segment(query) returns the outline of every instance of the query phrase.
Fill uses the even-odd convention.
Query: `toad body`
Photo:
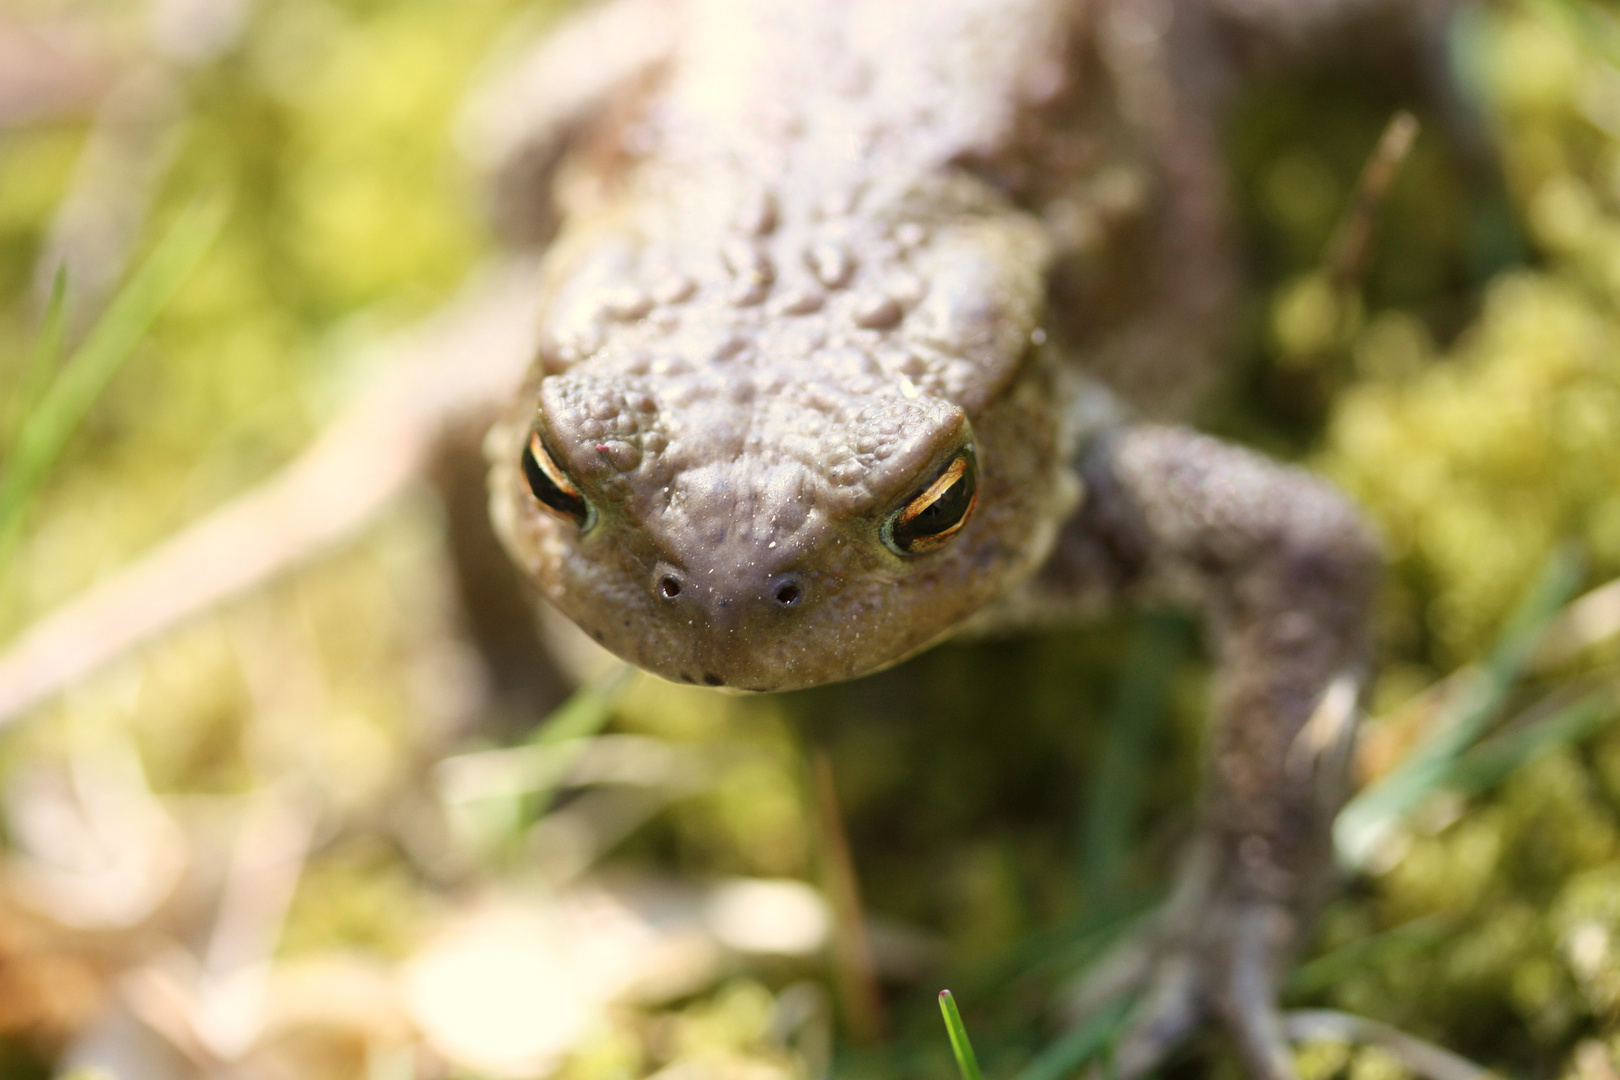
[[[1378,555],[1347,501],[1307,474],[1163,422],[1196,402],[1231,281],[1221,219],[1214,104],[1231,68],[1218,43],[1260,22],[1287,38],[1331,22],[1348,2],[1215,4],[1214,0],[617,0],[561,31],[514,85],[541,89],[510,144],[503,191],[515,226],[546,242],[540,359],[489,443],[493,516],[506,547],[547,599],[611,652],[668,679],[745,691],[784,690],[854,677],[893,663],[964,627],[1052,622],[1142,597],[1173,598],[1204,613],[1217,672],[1200,826],[1175,896],[1144,938],[1083,995],[1082,1008],[1131,989],[1142,1004],[1114,1062],[1123,1077],[1141,1076],[1207,1017],[1223,1021],[1257,1079],[1293,1074],[1271,999],[1319,891],[1357,706]]]

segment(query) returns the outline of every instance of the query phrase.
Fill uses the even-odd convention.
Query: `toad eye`
[[[555,516],[571,522],[584,531],[594,523],[594,510],[577,487],[556,463],[545,447],[538,432],[534,431],[522,456],[522,468],[531,491],[536,499]]]
[[[920,491],[899,508],[882,529],[882,538],[890,549],[901,555],[919,555],[939,548],[961,529],[977,504],[977,473],[975,453],[971,444],[966,446]]]

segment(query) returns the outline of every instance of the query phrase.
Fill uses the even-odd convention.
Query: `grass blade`
[[[224,202],[212,200],[193,204],[178,219],[113,300],[105,312],[22,421],[0,482],[0,559],[20,535],[21,519],[54,462],[120,366],[147,332],[159,312],[194,269],[224,223]],[[42,354],[50,342],[41,341]]]
[[[1452,761],[1479,738],[1506,696],[1524,672],[1546,630],[1560,610],[1576,593],[1583,571],[1583,561],[1573,548],[1562,548],[1556,551],[1508,624],[1484,666],[1480,683],[1474,692],[1466,696],[1455,722],[1442,726],[1433,740],[1415,755],[1414,765]]]
[[[520,828],[539,818],[550,805],[558,785],[588,749],[593,738],[600,733],[611,717],[615,705],[636,674],[636,669],[621,662],[599,677],[581,686],[541,724],[527,742],[534,747],[568,747],[549,779],[522,797],[516,808],[516,820]]]
[[[66,268],[59,269],[53,280],[51,292],[44,313],[34,354],[19,383],[7,426],[8,431],[16,432],[25,418],[31,414],[41,398],[58,368],[66,325]],[[8,448],[7,458],[13,457]]]
[[[942,990],[939,995],[939,1002],[959,1070],[964,1080],[983,1080],[975,1054],[953,997],[949,990]]]
[[[868,1046],[882,1045],[888,1034],[888,1018],[878,983],[864,907],[829,756],[818,747],[808,753],[808,787],[813,805],[820,880],[832,914],[831,954],[838,998],[851,1041]]]
[[[1445,778],[1445,785],[1466,794],[1476,794],[1493,786],[1522,766],[1556,749],[1581,741],[1612,721],[1616,715],[1616,699],[1612,688],[1598,690],[1560,708],[1520,730],[1504,734],[1474,748],[1454,764]]]
[[[1152,753],[1167,714],[1170,684],[1191,640],[1191,626],[1183,616],[1167,612],[1151,612],[1138,619],[1129,658],[1110,710],[1106,740],[1092,777],[1081,833],[1080,873],[1081,895],[1090,898],[1090,908],[1106,918],[1122,905],[1126,863]]]
[[[1101,1054],[1109,1053],[1134,1002],[1128,997],[1099,1010],[1052,1044],[1018,1074],[1015,1080],[1066,1080],[1085,1064]]]
[[[1427,915],[1349,943],[1300,965],[1287,977],[1282,994],[1291,999],[1307,998],[1325,992],[1352,975],[1389,961],[1393,957],[1417,957],[1442,941],[1456,929],[1449,918],[1437,915]]]
[[[1351,800],[1334,823],[1334,840],[1339,859],[1349,867],[1361,867],[1408,813],[1446,783],[1458,759],[1484,732],[1529,664],[1549,624],[1576,593],[1583,571],[1583,561],[1575,549],[1568,547],[1557,550],[1503,632],[1468,692],[1462,696],[1453,716],[1439,726],[1437,733],[1389,774]]]
[[[546,746],[592,737],[598,734],[611,715],[613,707],[635,675],[635,669],[627,664],[617,664],[605,674],[581,686],[539,725],[527,741],[529,745]]]
[[[1162,893],[1143,893],[1125,897],[1111,910],[1105,913],[1094,907],[1069,920],[1031,933],[1001,952],[998,956],[969,969],[962,977],[988,995],[1013,984],[1031,984],[1072,975],[1093,963],[1129,934],[1166,899]]]
[[[440,795],[452,812],[451,820],[458,833],[480,857],[497,862],[517,862],[524,857],[522,842],[530,826],[547,812],[558,790],[611,718],[613,709],[636,673],[629,664],[619,664],[582,686],[538,724],[528,739],[511,750],[485,751],[443,761],[439,767]],[[544,766],[525,777],[524,784],[492,791],[471,790],[456,778],[468,775],[460,769],[469,759],[525,751],[545,751]]]

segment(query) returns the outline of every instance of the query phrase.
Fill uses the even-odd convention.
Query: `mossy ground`
[[[1319,469],[1353,491],[1382,530],[1392,556],[1363,779],[1387,772],[1434,714],[1402,703],[1483,655],[1556,548],[1576,543],[1591,587],[1620,575],[1620,24],[1611,8],[1572,0],[1506,0],[1470,11],[1451,40],[1458,108],[1424,112],[1425,131],[1384,206],[1371,270],[1348,311],[1320,289],[1321,256],[1378,131],[1411,89],[1324,67],[1256,87],[1228,131],[1252,285],[1234,319],[1233,388],[1212,426]],[[840,1020],[831,1058],[837,1076],[951,1077],[954,1068],[934,999],[942,984],[955,989],[988,1076],[1014,1076],[1060,1035],[1044,1019],[1052,991],[1089,953],[1085,922],[1161,887],[1189,816],[1207,674],[1190,627],[1157,613],[1040,638],[945,646],[875,679],[798,694],[750,700],[638,681],[618,703],[608,731],[717,752],[709,779],[651,811],[604,855],[608,868],[697,883],[729,875],[826,881],[826,837],[806,762],[817,751],[829,761],[867,912],[931,941],[925,974],[885,982],[886,1037],[862,1046]],[[0,574],[0,627],[9,633],[281,464],[317,430],[355,379],[347,345],[432,310],[491,245],[473,181],[452,152],[454,111],[482,62],[516,31],[552,17],[516,0],[278,0],[253,7],[237,45],[181,78],[184,122],[138,243],[144,248],[199,191],[226,194],[232,212],[210,254],[106,393],[30,515],[27,538]],[[120,744],[136,747],[148,784],[177,818],[294,782],[322,792],[323,819],[281,930],[277,964],[360,955],[378,970],[417,953],[433,929],[481,894],[545,891],[525,868],[534,805],[492,826],[506,841],[446,837],[421,824],[438,757],[492,744],[444,556],[440,507],[421,490],[345,550],[172,636],[7,733],[0,751],[8,791]],[[1611,1080],[1620,1068],[1620,729],[1545,751],[1484,792],[1433,797],[1326,910],[1291,1001],[1380,1018],[1511,1076]],[[839,965],[810,959],[736,963],[655,1004],[613,1004],[587,1026],[557,1067],[571,1080],[648,1075],[787,1076],[828,1061],[823,1042]],[[0,908],[0,1077],[39,1075],[115,997],[114,979],[153,955],[151,924],[68,933],[11,897]],[[73,120],[0,130],[0,405],[37,332],[32,271],[85,141],[86,124]],[[380,1022],[311,1056],[309,1038],[272,1049],[315,1076],[475,1075]],[[1139,789],[1102,769],[1130,716],[1119,687],[1134,677],[1161,687],[1166,717],[1136,750],[1153,763]],[[1526,678],[1507,704],[1613,681],[1618,646],[1601,644]],[[1394,1078],[1401,1066],[1386,1054],[1318,1043],[1299,1057],[1306,1080]],[[1169,1075],[1237,1074],[1214,1036],[1171,1065]],[[144,5],[109,2],[82,8],[138,45]]]

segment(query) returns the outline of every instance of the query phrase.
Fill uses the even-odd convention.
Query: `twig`
[[[259,1037],[264,1022],[266,993],[274,954],[303,868],[316,822],[316,809],[290,790],[269,789],[251,800],[238,833],[218,910],[204,956],[197,993],[196,1030],[211,1052],[228,1061],[240,1058]]]
[[[1418,132],[1417,120],[1403,110],[1392,117],[1361,172],[1351,196],[1324,251],[1320,264],[1294,282],[1280,298],[1275,327],[1287,366],[1304,368],[1322,365],[1333,350],[1344,347],[1358,323],[1361,309],[1358,292],[1371,258],[1374,230],[1380,207]]]
[[[812,787],[818,822],[823,878],[834,912],[834,959],[841,1000],[852,1037],[858,1042],[872,1046],[882,1040],[886,1027],[855,871],[839,807],[830,761],[824,750],[816,749],[810,756]]]
[[[1374,151],[1360,174],[1351,200],[1329,246],[1326,267],[1329,281],[1341,295],[1353,289],[1364,276],[1371,249],[1372,235],[1378,212],[1398,171],[1408,154],[1419,129],[1418,122],[1412,114],[1403,110],[1395,114],[1386,126]]]
[[[0,654],[0,724],[4,724],[163,631],[249,589],[343,541],[363,527],[421,470],[436,434],[450,417],[476,409],[512,391],[533,352],[538,290],[531,261],[506,264],[476,277],[466,294],[421,327],[380,348],[383,372],[309,450],[275,477],[173,537],[130,566],[35,624]]]
[[[1485,1080],[1493,1074],[1480,1066],[1443,1048],[1405,1033],[1387,1024],[1331,1010],[1300,1010],[1286,1013],[1283,1018],[1286,1037],[1293,1042],[1323,1040],[1375,1046],[1390,1053],[1412,1072],[1429,1080]]]
[[[105,93],[117,66],[89,26],[63,22],[39,24],[0,21],[0,128],[55,120],[91,111]]]
[[[310,848],[317,809],[286,787],[264,789],[250,800],[240,823],[205,952],[200,959],[182,950],[171,951],[122,975],[118,990],[129,1010],[209,1076],[230,1073],[221,1066],[241,1059],[262,1037],[266,1016],[267,989],[275,951]]]

